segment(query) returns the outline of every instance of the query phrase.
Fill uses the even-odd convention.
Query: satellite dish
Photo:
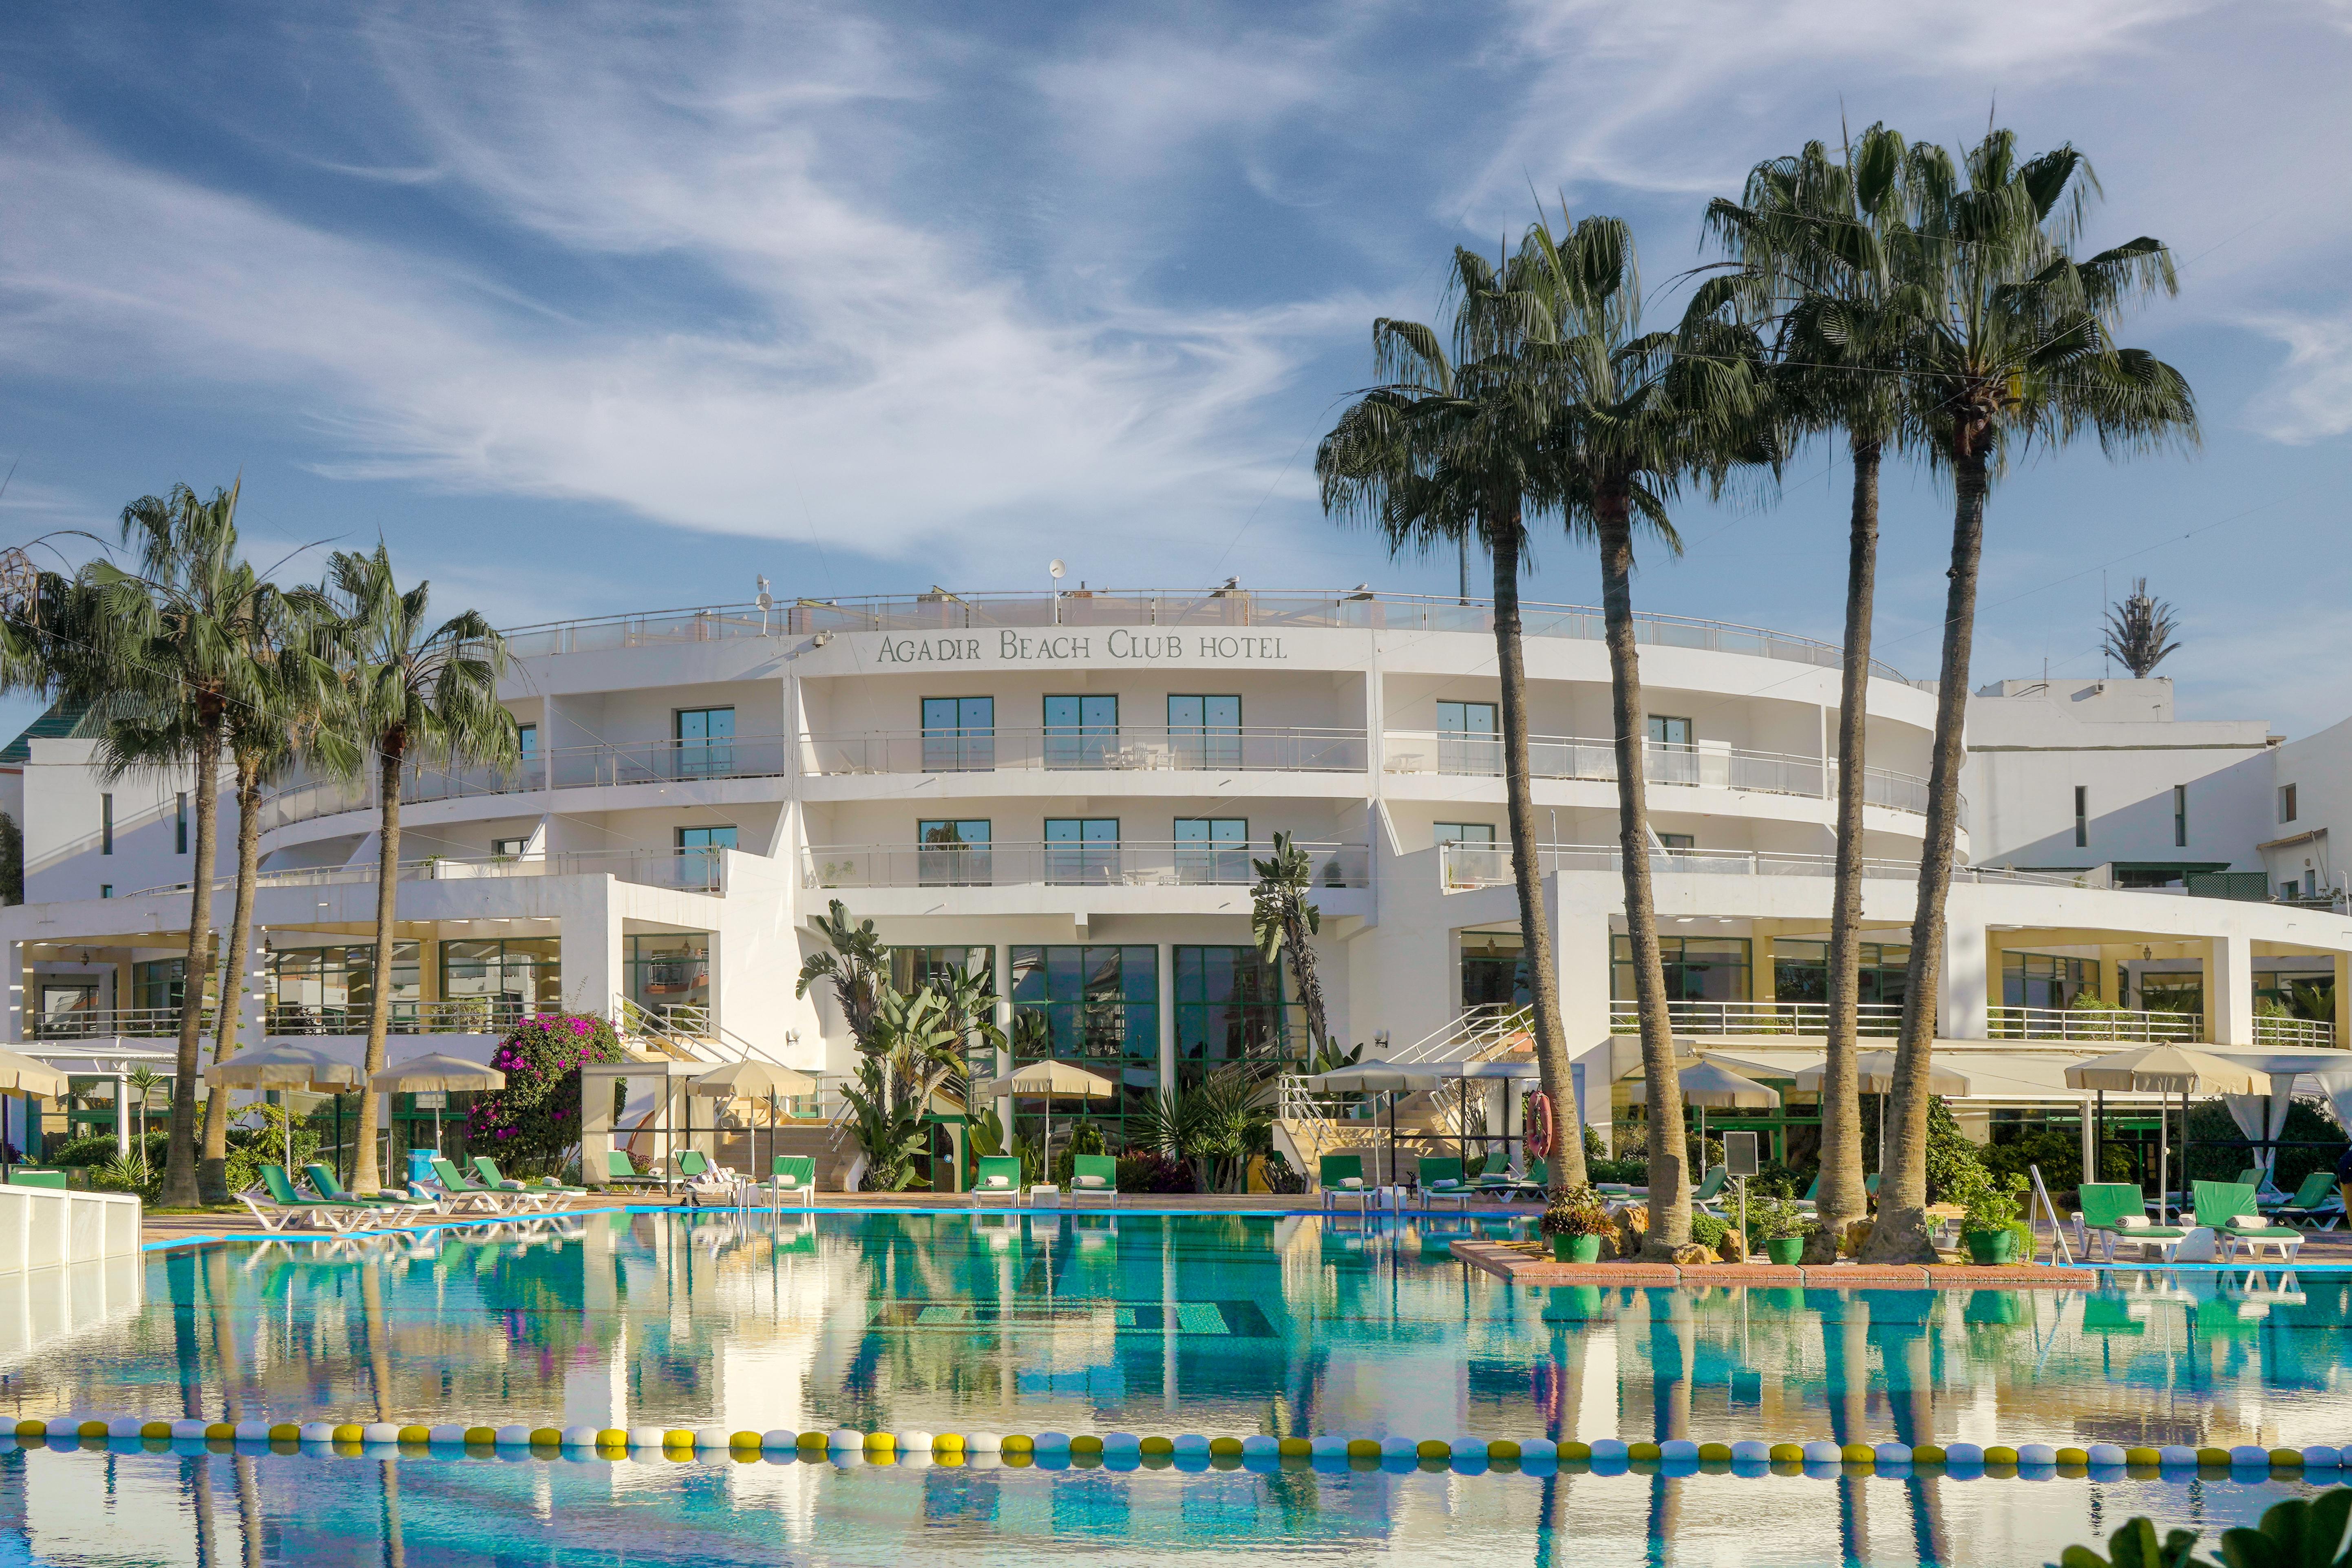
[[[1057,558],[1050,562],[1048,570],[1050,574],[1054,579],[1058,580],[1065,576],[1066,568],[1065,563]]]

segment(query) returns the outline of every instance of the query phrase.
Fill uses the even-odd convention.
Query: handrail
[[[397,879],[403,882],[605,874],[633,884],[724,894],[727,888],[725,855],[718,848],[687,847],[557,852],[520,857],[435,857],[400,864]],[[258,872],[256,886],[263,888],[373,884],[380,869],[373,861],[333,867],[290,868]],[[194,884],[184,882],[143,889],[129,897],[188,892]],[[234,876],[215,879],[215,893],[234,888]]]
[[[809,889],[1022,886],[1239,886],[1255,881],[1252,858],[1272,854],[1270,843],[1119,840],[1095,842],[997,841],[989,843],[850,845],[810,846],[803,851],[803,886]],[[1314,886],[1327,889],[1370,886],[1370,848],[1363,844],[1296,843],[1314,861]]]
[[[1643,742],[1643,771],[1646,783],[1827,798],[1834,794],[1839,769],[1834,759],[1706,744],[1664,744]],[[1383,744],[1383,771],[1391,773],[1433,773],[1441,775],[1500,777],[1504,767],[1501,738],[1409,731],[1389,731]],[[1614,742],[1605,738],[1530,736],[1528,742],[1531,776],[1543,779],[1613,782],[1617,775]],[[1922,815],[1927,806],[1927,779],[1879,767],[1865,767],[1866,803]]]
[[[1222,589],[1192,592],[1149,590],[1015,591],[803,599],[763,611],[757,604],[733,604],[565,619],[510,628],[503,633],[509,655],[519,658],[825,632],[960,630],[1048,626],[1233,626],[1492,632],[1490,601],[1373,591]],[[1729,652],[1835,668],[1843,656],[1834,644],[1743,624],[1646,613],[1633,616],[1637,642]],[[1521,602],[1524,635],[1600,640],[1603,614],[1587,606]],[[1914,685],[1891,666],[1873,660],[1873,677]]]
[[[404,804],[533,793],[549,790],[779,776],[791,773],[792,738],[774,733],[703,740],[647,741],[554,748],[522,759],[509,768],[419,765],[405,775],[401,797]],[[263,832],[343,812],[375,809],[377,798],[374,780],[345,781],[329,778],[289,785],[263,796]]]
[[[1366,766],[1366,734],[1363,729],[1248,726],[1219,731],[1122,724],[1111,729],[996,726],[989,730],[858,731],[803,734],[803,770],[816,776],[1019,771],[1288,771],[1361,773]]]
[[[2116,1008],[2050,1008],[1997,1005],[1988,1007],[1988,1037],[1994,1039],[2035,1039],[2100,1042],[2119,1041],[2202,1043],[2205,1036],[2203,1015],[2163,1010],[2137,1010]]]
[[[45,1014],[28,1006],[24,1022],[28,1039],[51,1040],[114,1037],[160,1038],[176,1036],[181,1026],[181,1008],[177,1005],[163,1007],[70,1009]],[[215,1030],[218,1004],[208,1001],[201,1010],[200,1032],[208,1036]]]
[[[1654,851],[1650,858],[1654,874],[1696,874],[1775,877],[1834,875],[1835,861],[1832,856],[1779,851],[1677,848]],[[1513,879],[1509,845],[1456,842],[1439,847],[1441,884],[1448,893],[1507,883]],[[1617,871],[1622,869],[1615,846],[1542,844],[1536,847],[1545,871]],[[1962,865],[1952,868],[1954,881],[2062,887],[2081,887],[2078,876]],[[1864,876],[1874,879],[1916,880],[1916,860],[1874,858],[1864,860]]]
[[[1828,1003],[1811,1001],[1671,999],[1667,1005],[1670,1028],[1682,1035],[1749,1035],[1826,1037],[1831,1014]],[[1903,1008],[1900,1003],[1856,1003],[1857,1033],[1865,1036],[1892,1036],[1898,1033]],[[1611,1001],[1611,1032],[1623,1034],[1639,1031],[1639,1003],[1620,997]]]

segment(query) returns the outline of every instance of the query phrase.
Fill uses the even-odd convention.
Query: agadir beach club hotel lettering
[[[1003,662],[1083,662],[1094,660],[1098,635],[1104,656],[1116,661],[1181,662],[1189,652],[1200,661],[1274,662],[1287,660],[1281,637],[1206,633],[1144,633],[1118,626],[1102,634],[1028,634],[1005,628],[993,635],[992,658]],[[931,665],[979,663],[989,658],[991,637],[884,637],[877,648],[877,662],[887,664]]]

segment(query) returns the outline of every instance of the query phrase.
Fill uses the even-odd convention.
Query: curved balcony
[[[409,774],[401,792],[404,804],[603,786],[780,776],[792,771],[787,737],[753,735],[710,741],[663,741],[551,749],[505,769],[422,764]],[[264,832],[331,815],[377,808],[375,784],[371,778],[358,781],[323,780],[290,787],[266,797],[260,824]]]
[[[1834,857],[1779,851],[1688,849],[1660,849],[1649,857],[1654,874],[1755,877],[1832,877],[1834,873]],[[1440,846],[1441,876],[1446,891],[1463,891],[1512,882],[1513,860],[1510,846],[1458,842]],[[1614,846],[1538,845],[1537,849],[1543,871],[1622,871],[1622,858]],[[2082,886],[2080,877],[1958,865],[1953,869],[1955,882],[2017,884],[2071,888]],[[1868,858],[1864,861],[1864,876],[1874,879],[1916,881],[1918,862],[1909,858]]]
[[[1117,730],[998,729],[989,731],[881,731],[802,736],[803,766],[818,776],[1029,771],[1319,772],[1360,773],[1366,766],[1366,737],[1363,730],[1255,727],[1211,731],[1120,726]]]
[[[725,851],[690,847],[680,850],[650,848],[583,852],[564,851],[534,856],[471,858],[436,857],[400,864],[396,879],[403,882],[605,875],[625,883],[722,895],[727,888]],[[319,887],[373,883],[378,879],[378,867],[373,859],[356,864],[263,870],[257,875],[257,888]],[[131,897],[187,891],[193,884],[183,882],[142,889]],[[215,878],[214,889],[224,891],[235,886],[235,877]]]
[[[1701,744],[1696,746],[1644,744],[1644,779],[1651,784],[1718,788],[1824,799],[1833,797],[1840,768],[1817,757]],[[1383,771],[1389,773],[1500,777],[1503,753],[1500,737],[1391,731],[1384,737]],[[1528,745],[1531,776],[1547,780],[1613,782],[1617,776],[1614,744],[1607,739],[1530,736]],[[1865,767],[1865,801],[1870,805],[1923,816],[1927,807],[1928,780],[1877,767]]]
[[[989,593],[966,596],[945,593],[798,601],[764,610],[754,603],[573,619],[513,628],[504,634],[509,654],[520,658],[811,634],[1052,627],[1314,628],[1493,634],[1491,605],[1484,601],[1371,592],[1257,591],[1233,588],[1184,594],[1155,590]],[[1734,623],[1641,613],[1633,618],[1638,644],[1724,652],[1834,668],[1843,661],[1836,644]],[[1599,641],[1604,633],[1601,609],[1522,601],[1524,636]],[[1873,660],[1873,677],[1913,685],[1890,666]]]
[[[803,886],[807,889],[967,888],[1038,885],[1059,887],[1165,887],[1246,886],[1256,880],[1251,858],[1273,854],[1271,843],[1214,844],[1121,840],[1097,843],[1003,842],[975,844],[813,846],[803,851]],[[1347,889],[1369,887],[1370,850],[1366,845],[1299,842],[1295,846],[1312,858],[1317,887]]]

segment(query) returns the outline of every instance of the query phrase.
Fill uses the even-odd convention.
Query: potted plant
[[[1791,1267],[1800,1261],[1813,1222],[1792,1202],[1783,1198],[1770,1197],[1750,1200],[1748,1211],[1748,1228],[1751,1239],[1759,1243],[1771,1264]]]
[[[1960,1229],[1972,1263],[1988,1266],[2005,1264],[2014,1260],[2022,1212],[2022,1197],[2026,1185],[2024,1177],[2013,1173],[2002,1179],[1982,1172],[1971,1175],[1957,1195],[1966,1208]]]
[[[1616,1225],[1596,1194],[1588,1188],[1567,1193],[1547,1208],[1540,1220],[1540,1231],[1550,1238],[1553,1256],[1559,1261],[1575,1263],[1597,1263],[1602,1237],[1615,1234]]]

